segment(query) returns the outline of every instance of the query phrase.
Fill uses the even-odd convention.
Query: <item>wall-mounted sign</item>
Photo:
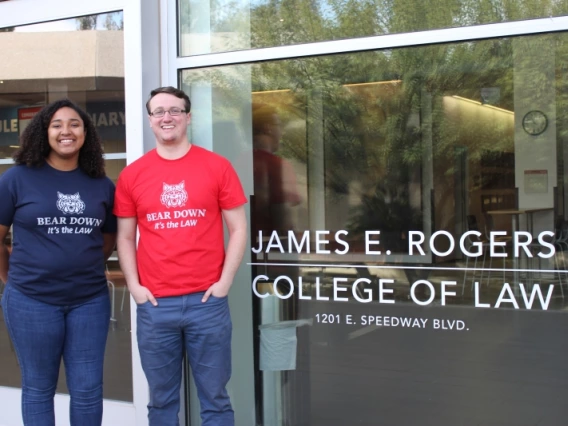
[[[7,108],[5,109],[0,109],[0,146],[18,145],[18,123],[17,110],[13,108]]]
[[[88,103],[86,108],[88,113],[91,117],[100,137],[103,142],[113,140],[125,140],[125,123],[124,102],[99,102],[97,103]]]
[[[548,193],[548,170],[524,170],[524,192],[528,194],[533,193]]]
[[[98,102],[96,103],[88,103],[86,107],[86,111],[92,119],[102,141],[109,140],[125,140],[125,123],[124,102]],[[18,140],[23,131],[33,117],[43,107],[39,106],[34,107],[12,108],[0,108],[0,146],[15,146],[19,144]]]
[[[18,111],[18,120],[19,134],[21,135],[34,116],[43,108],[41,107],[30,107],[28,108],[20,108]]]

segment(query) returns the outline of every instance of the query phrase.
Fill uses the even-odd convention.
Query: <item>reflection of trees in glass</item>
[[[568,43],[564,40],[565,36],[563,37],[562,35],[555,37],[555,48],[557,52],[556,56],[563,59],[555,61],[556,68],[557,84],[556,90],[557,96],[556,102],[558,125],[557,131],[558,131],[559,140],[568,146],[568,59]],[[563,179],[562,174],[559,174],[559,179]]]
[[[564,0],[356,0],[253,0],[249,3],[236,0],[211,0],[206,24],[195,17],[201,14],[201,3],[195,0],[179,0],[180,34],[198,34],[211,31],[210,49],[214,51],[255,48],[296,44],[318,41],[346,39],[369,36],[443,28],[459,27],[562,15],[568,14],[568,3]],[[181,37],[182,51],[186,51],[183,45],[189,41]]]
[[[79,30],[92,30],[96,29],[97,25],[98,15],[94,15],[90,16],[86,16],[78,18],[77,19],[77,26]]]
[[[122,12],[115,12],[117,13],[112,13],[106,14],[104,22],[104,28],[108,30],[124,30],[124,24]]]
[[[123,16],[122,12],[113,12],[113,13],[94,15],[85,16],[76,18],[77,28],[79,30],[98,30],[102,29],[107,30],[123,30],[124,28]]]
[[[398,186],[391,183],[377,182],[373,191],[369,191],[362,195],[359,205],[355,206],[347,223],[347,228],[352,236],[361,239],[367,230],[381,230],[381,246],[385,247],[394,252],[402,251],[408,246],[405,240],[408,230],[422,230],[422,214],[421,210],[410,205],[408,185],[403,185],[409,181],[409,176],[405,176],[409,170],[401,170],[396,174],[400,180]]]
[[[252,3],[250,12],[251,32],[251,47],[260,47],[286,45],[316,41],[341,39],[431,29],[457,27],[561,15],[568,13],[568,4],[562,0],[525,0],[521,1],[501,0],[358,0],[270,0]]]
[[[283,142],[282,154],[307,165],[308,159],[324,155],[327,207],[349,204],[352,209],[344,221],[357,229],[356,222],[364,223],[370,229],[381,229],[388,221],[395,228],[403,216],[408,230],[417,224],[411,219],[429,194],[423,193],[423,174],[424,160],[431,150],[433,174],[435,229],[454,230],[456,207],[454,174],[459,163],[457,151],[465,153],[470,171],[463,190],[473,192],[470,202],[479,203],[484,178],[480,172],[483,156],[514,152],[515,128],[514,116],[515,90],[514,73],[523,67],[530,70],[528,77],[529,95],[539,102],[552,82],[529,55],[514,55],[514,49],[522,49],[525,44],[537,50],[550,51],[550,60],[557,67],[556,105],[550,105],[551,110],[566,111],[567,83],[565,35],[490,40],[299,59],[268,62],[251,66],[252,90],[260,92],[287,89],[295,99],[294,109],[306,123],[302,130],[321,128],[318,140],[295,137],[290,133]],[[249,90],[236,66],[191,72],[191,79],[204,72],[217,90],[223,90],[233,105],[249,105]],[[498,186],[507,183],[514,192],[514,180],[509,176],[499,180]],[[362,220],[361,215],[378,208],[382,213]],[[341,214],[330,208],[329,215]],[[567,125],[558,129],[565,134]],[[534,152],[536,162],[540,153]],[[483,91],[492,95],[481,96]]]

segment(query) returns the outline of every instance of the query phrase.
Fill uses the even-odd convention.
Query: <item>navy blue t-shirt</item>
[[[38,168],[31,168],[23,165],[15,166],[0,176],[0,224],[13,227],[12,252],[9,259],[8,283],[30,297],[48,303],[59,305],[70,305],[84,302],[107,291],[103,245],[103,233],[116,233],[116,217],[112,214],[115,186],[109,178],[91,178],[80,169],[66,172],[57,170],[45,164]]]

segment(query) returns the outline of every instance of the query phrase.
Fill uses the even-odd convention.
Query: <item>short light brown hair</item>
[[[150,103],[153,97],[161,93],[171,94],[183,100],[184,102],[184,108],[186,113],[189,113],[191,108],[191,103],[189,98],[187,94],[183,90],[176,88],[172,86],[167,86],[165,87],[160,87],[155,89],[151,91],[148,101],[146,103],[146,107],[148,114],[151,114]]]

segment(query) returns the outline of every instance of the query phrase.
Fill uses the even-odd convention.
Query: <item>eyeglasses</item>
[[[186,112],[186,110],[174,107],[169,110],[159,109],[155,110],[149,114],[154,117],[159,118],[163,117],[166,113],[169,113],[171,117],[172,116],[178,116]]]

